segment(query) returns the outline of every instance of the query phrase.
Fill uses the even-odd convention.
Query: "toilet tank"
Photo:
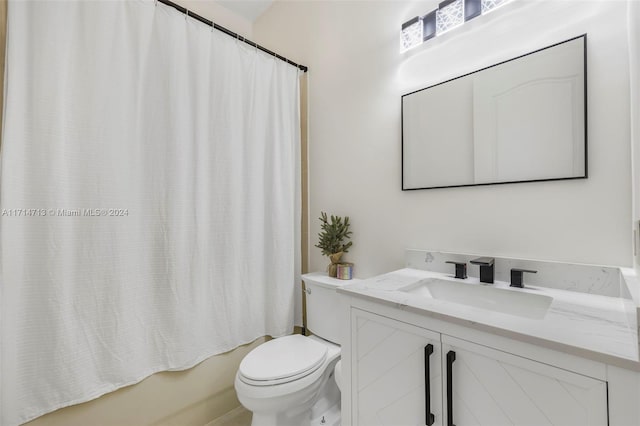
[[[309,273],[301,276],[305,284],[306,296],[306,315],[307,321],[306,326],[310,332],[317,336],[334,343],[341,344],[341,337],[342,329],[348,325],[344,324],[337,310],[339,306],[339,295],[336,290],[340,287],[359,280],[355,279],[349,280],[342,280],[335,278],[328,277],[326,273]]]

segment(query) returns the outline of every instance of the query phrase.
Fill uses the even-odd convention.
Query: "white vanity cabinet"
[[[352,307],[350,336],[351,394],[351,424],[355,426],[399,426],[406,425],[467,426],[476,425],[493,426],[512,425],[603,426],[608,424],[607,411],[607,386],[606,382],[484,346],[358,309]],[[348,419],[343,419],[345,425],[349,423]]]
[[[485,425],[501,426],[506,425],[539,426],[545,425],[564,426],[607,426],[607,387],[606,382],[554,367],[539,362],[447,336],[442,334],[442,350],[444,361],[445,391],[448,396],[451,383],[452,397],[445,399],[447,417],[452,413],[452,423],[458,426]]]
[[[363,426],[376,426],[425,425],[428,411],[432,414],[436,422],[428,424],[442,425],[442,379],[440,334],[428,330],[359,310],[353,310],[351,337],[353,344],[352,356],[353,424]],[[427,377],[430,386],[426,389]]]

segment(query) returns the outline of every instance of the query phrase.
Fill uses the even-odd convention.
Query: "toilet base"
[[[341,414],[340,403],[337,403],[326,411],[317,417],[311,420],[310,426],[341,426]]]
[[[294,410],[289,410],[285,412],[269,413],[264,413],[254,412],[251,425],[258,426],[340,426],[341,422],[341,407],[340,392],[334,379],[333,371],[327,376],[325,376],[324,382],[321,387],[321,391],[312,407],[303,403],[299,404]]]
[[[252,422],[252,426],[337,426],[341,426],[341,414],[340,403],[336,403],[331,407],[314,418],[310,419],[311,412],[307,411],[291,416],[287,416],[268,414],[253,413]]]
[[[309,415],[308,411],[292,416],[283,416],[280,414],[269,414],[253,413],[251,426],[300,426],[309,424]]]

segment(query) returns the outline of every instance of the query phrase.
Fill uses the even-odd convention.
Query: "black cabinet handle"
[[[425,378],[425,422],[426,426],[431,426],[434,424],[435,418],[434,414],[431,413],[430,394],[430,360],[429,362],[430,355],[432,355],[434,350],[432,344],[427,344],[424,349]]]
[[[446,376],[447,374],[447,426],[456,426],[453,422],[453,388],[452,390],[453,382],[453,363],[456,359],[456,355],[455,351],[448,351],[446,356],[447,366]]]

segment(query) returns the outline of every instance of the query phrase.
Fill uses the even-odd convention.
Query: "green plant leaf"
[[[342,252],[348,252],[348,249],[352,246],[352,242],[348,241],[351,236],[349,217],[345,216],[343,220],[343,217],[331,215],[329,219],[326,212],[321,212],[319,219],[321,223],[321,231],[318,235],[320,241],[314,246],[321,249],[323,255],[328,256],[335,253]]]

